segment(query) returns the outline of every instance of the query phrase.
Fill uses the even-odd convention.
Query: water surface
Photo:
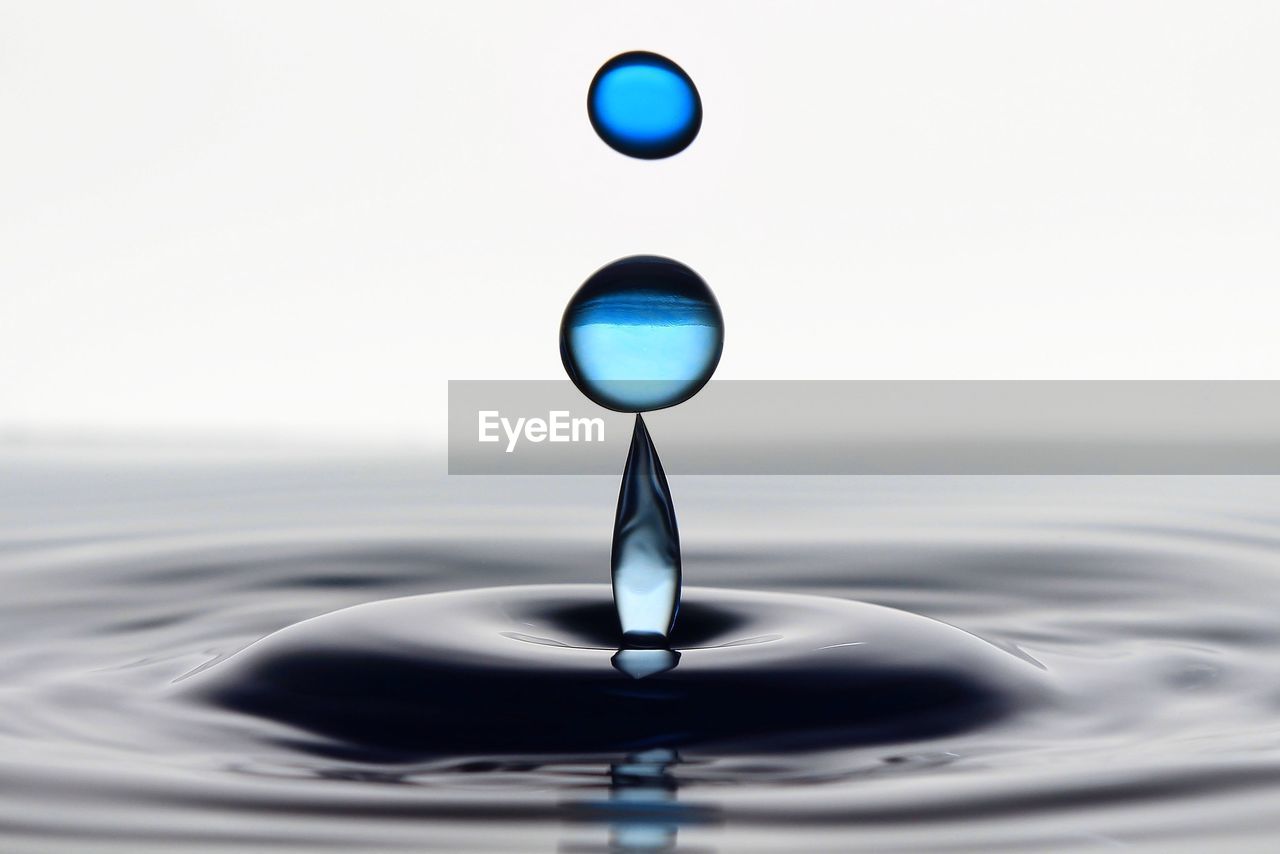
[[[654,851],[1105,849],[1128,844],[1158,850],[1267,850],[1280,825],[1274,809],[1280,786],[1280,481],[1272,478],[670,478],[680,507],[685,580],[690,585],[813,594],[865,601],[943,621],[1021,659],[1053,688],[1052,704],[956,732],[802,751],[652,750],[383,760],[314,751],[307,733],[285,723],[172,701],[177,680],[287,626],[345,607],[399,596],[516,584],[607,583],[616,477],[445,478],[431,460],[364,460],[109,458],[27,450],[0,459],[0,849],[7,851],[333,850]]]

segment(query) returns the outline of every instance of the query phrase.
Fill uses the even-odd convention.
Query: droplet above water
[[[618,412],[644,412],[673,406],[691,398],[709,380],[718,363],[723,347],[724,329],[721,311],[712,291],[693,270],[673,260],[655,256],[633,256],[613,262],[592,275],[571,299],[563,317],[560,335],[561,356],[567,372],[579,389],[595,403]]]
[[[635,51],[619,55],[605,63],[593,78],[588,91],[588,114],[594,129],[604,142],[619,152],[635,158],[654,159],[669,157],[685,149],[699,133],[702,120],[701,100],[692,79],[675,63],[663,56],[645,51]]]

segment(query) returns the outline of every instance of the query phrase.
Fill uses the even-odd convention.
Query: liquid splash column
[[[679,605],[681,578],[681,558],[676,518],[669,488],[659,459],[641,415],[637,414],[629,453],[620,490],[614,528],[611,561],[612,589],[621,627],[623,644],[630,647],[663,647],[675,621]]]
[[[636,677],[674,666],[678,653],[654,662],[639,650],[664,650],[679,609],[682,569],[676,517],[667,481],[641,413],[676,405],[695,395],[715,371],[723,346],[723,321],[713,293],[695,272],[674,260],[653,256],[636,256],[613,262],[595,273],[569,301],[560,331],[561,357],[568,375],[584,394],[603,407],[637,415],[618,501],[611,555],[612,588],[623,646],[613,664]],[[587,110],[593,129],[607,145],[630,158],[660,160],[682,152],[697,137],[702,121],[702,102],[692,79],[675,62],[652,52],[634,51],[614,57],[600,68],[588,88]]]
[[[724,336],[723,318],[713,292],[693,270],[669,258],[638,256],[618,260],[593,274],[571,299],[561,324],[560,349],[566,372],[582,392],[597,404],[616,411],[638,413],[618,501],[611,561],[612,585],[624,647],[664,648],[678,613],[682,570],[677,524],[668,484],[652,440],[640,413],[674,406],[694,396],[711,377],[722,353]]]

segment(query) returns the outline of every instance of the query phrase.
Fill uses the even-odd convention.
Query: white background
[[[561,378],[556,338],[563,303],[595,268],[628,253],[668,254],[700,271],[720,297],[728,329],[719,378],[1138,379],[1280,379],[1280,2],[1088,2],[542,2],[0,2],[0,436],[224,436],[430,444],[444,441],[446,379]],[[626,49],[651,49],[677,60],[699,85],[706,113],[701,137],[669,161],[628,161],[594,137],[584,111],[586,85],[601,62]]]

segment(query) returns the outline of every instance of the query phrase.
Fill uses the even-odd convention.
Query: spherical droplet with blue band
[[[720,360],[724,338],[724,323],[718,303],[709,287],[691,268],[671,259],[654,256],[633,256],[613,262],[592,275],[574,295],[564,313],[560,335],[561,356],[569,377],[588,398],[602,406],[620,412],[646,412],[673,406],[693,397],[708,381]]]

